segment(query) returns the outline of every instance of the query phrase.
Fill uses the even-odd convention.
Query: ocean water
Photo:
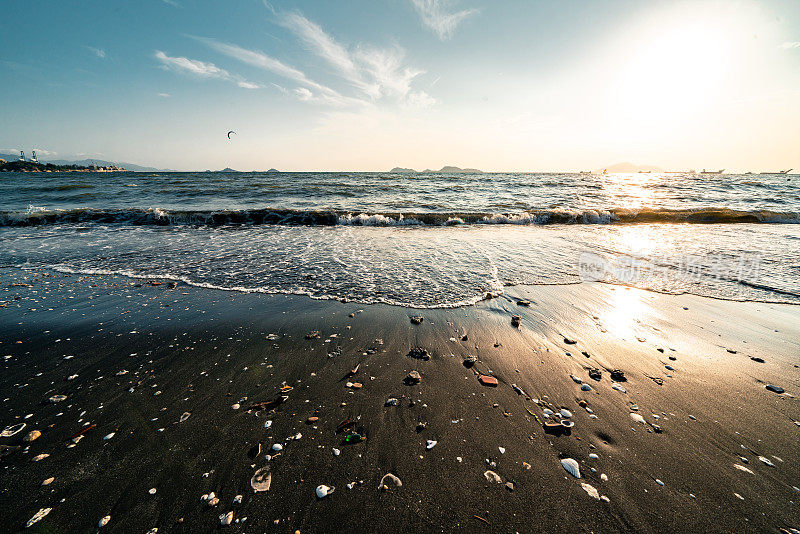
[[[413,307],[445,307],[467,305],[515,284],[570,284],[596,280],[670,293],[690,293],[724,299],[800,303],[800,176],[761,175],[623,174],[601,175],[537,173],[444,174],[336,173],[79,173],[30,174],[4,173],[0,175],[0,268],[45,269],[83,273],[115,273],[136,278],[170,278],[192,284],[230,290],[304,294],[312,297],[368,303],[381,302]]]

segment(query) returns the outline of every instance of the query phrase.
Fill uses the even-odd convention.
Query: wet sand
[[[1,428],[24,421],[26,428],[0,445],[23,447],[0,459],[0,530],[15,533],[42,507],[53,510],[25,532],[95,532],[101,517],[111,516],[102,532],[208,532],[221,528],[233,532],[772,532],[800,526],[800,307],[663,295],[599,284],[507,288],[506,294],[469,308],[425,310],[313,300],[298,296],[244,294],[102,276],[80,276],[2,269],[0,275]],[[574,426],[568,435],[545,434],[546,409],[571,411]],[[272,475],[270,491],[253,493],[252,474],[267,465]],[[287,400],[272,411],[247,408],[280,395],[282,386],[291,386]],[[398,476],[403,486],[381,491],[378,483],[387,472]],[[581,479],[571,476],[560,464],[565,457],[578,461]],[[475,372],[496,376],[498,387],[481,386]],[[347,445],[343,437],[357,429],[367,440]],[[428,350],[429,361],[407,356],[413,346]],[[422,376],[419,385],[406,385],[403,379],[414,369]],[[95,424],[74,447],[68,447],[72,435]],[[336,490],[319,500],[314,489],[323,484]],[[233,511],[234,524],[220,528],[220,515]],[[348,432],[334,433],[347,418],[358,421]],[[214,508],[201,500],[212,491],[220,500]],[[626,382],[611,381],[610,370],[623,370]],[[42,435],[29,444],[20,441],[31,429]],[[765,389],[767,383],[785,388],[783,395]],[[462,364],[467,356],[478,357],[472,369]],[[600,381],[589,378],[592,368],[601,371]],[[269,450],[276,442],[284,447],[278,455]],[[520,315],[520,328],[511,325],[512,315]],[[310,331],[320,331],[319,339],[305,339]],[[384,406],[388,398],[398,398],[398,406]],[[62,402],[49,402],[53,395],[67,395]],[[423,316],[422,324],[412,324],[410,316]],[[345,376],[360,363],[356,376]]]

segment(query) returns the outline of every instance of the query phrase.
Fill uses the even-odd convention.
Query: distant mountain
[[[658,173],[665,172],[662,168],[650,165],[638,165],[628,162],[623,162],[608,166],[605,169],[607,173],[626,173],[649,172],[654,172]],[[602,173],[604,169],[599,169],[595,172]]]
[[[394,173],[416,173],[417,171],[413,169],[409,168],[396,167],[392,168],[389,172]]]
[[[82,167],[87,167],[91,165],[102,166],[115,166],[125,168],[126,170],[138,172],[175,172],[170,169],[162,169],[150,167],[124,162],[115,162],[97,159],[68,160],[60,159],[56,159],[40,158],[39,161],[43,163],[52,163],[55,165],[74,165]],[[0,154],[0,159],[4,159],[8,161],[15,161],[19,159],[19,154]],[[26,153],[26,158],[30,159],[30,154]]]

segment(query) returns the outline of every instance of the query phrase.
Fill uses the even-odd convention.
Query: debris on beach
[[[479,374],[478,379],[481,384],[485,386],[492,387],[497,387],[499,381],[494,376]]]
[[[62,402],[62,401],[66,400],[67,396],[65,395],[54,395],[49,398],[49,402],[54,403]]]
[[[111,515],[108,515],[99,520],[98,525],[97,523],[98,528],[101,528],[105,526],[109,523],[111,519]]]
[[[473,367],[474,365],[477,361],[477,357],[473,355],[469,355],[464,358],[463,363],[464,367],[469,368]]]
[[[319,339],[321,335],[322,334],[318,331],[312,331],[308,333],[307,333],[305,337],[305,338],[309,340],[314,339]]]
[[[596,381],[601,381],[602,375],[601,371],[596,368],[594,368],[589,370],[588,374],[590,378]]]
[[[38,430],[32,430],[27,434],[23,437],[22,441],[28,443],[34,441],[40,437],[42,433]]]
[[[383,491],[387,491],[392,488],[390,488],[389,483],[396,488],[402,486],[402,482],[400,478],[395,475],[391,473],[386,473],[381,479],[379,483],[378,488]]]
[[[767,390],[780,394],[784,393],[784,388],[781,387],[776,385],[770,384],[769,384],[765,386]]]
[[[484,472],[484,477],[485,477],[487,481],[498,483],[498,484],[502,483],[502,478],[495,472],[491,470],[488,470]]]
[[[627,381],[627,379],[623,371],[618,369],[615,369],[610,372],[610,376],[613,381],[619,382],[623,382]]]
[[[269,466],[265,466],[256,471],[251,479],[250,484],[255,493],[264,492],[269,490],[271,485],[271,472]]]
[[[26,423],[20,423],[8,426],[0,433],[0,437],[12,437],[18,433],[26,427]]]
[[[220,522],[221,526],[228,526],[232,524],[233,523],[234,515],[233,511],[230,511],[225,514],[220,515]]]
[[[578,462],[571,458],[563,458],[561,462],[562,467],[570,474],[576,478],[580,480],[581,476]]]
[[[410,319],[411,323],[416,325],[420,324],[424,321],[424,317],[420,316],[411,316]]]
[[[329,495],[334,492],[335,488],[323,484],[318,486],[315,491],[316,496],[319,500]]]
[[[427,350],[419,347],[414,347],[409,351],[408,356],[412,358],[426,361],[430,360],[430,355]]]
[[[427,440],[426,447],[427,450],[430,450],[437,445],[438,442],[435,440]]]
[[[179,419],[179,422],[182,423],[186,421],[190,416],[191,415],[190,412],[184,412]]]
[[[30,528],[33,525],[38,522],[46,516],[51,512],[52,508],[42,508],[28,520],[26,524],[26,528]]]
[[[407,385],[415,385],[421,383],[421,376],[419,372],[415,371],[409,372],[404,381]]]
[[[518,328],[520,325],[521,320],[521,316],[517,315],[513,315],[511,319],[511,325]]]

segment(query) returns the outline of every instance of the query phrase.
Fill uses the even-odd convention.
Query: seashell
[[[108,440],[112,439],[115,435],[115,432],[111,432],[102,438],[104,440]]]
[[[439,443],[435,440],[427,440],[426,447],[427,450],[429,450],[436,446],[437,443]]]
[[[548,417],[554,414],[553,410],[552,410],[548,408],[544,408],[543,410],[543,414],[547,417]]]
[[[273,446],[271,448],[273,451],[278,452],[283,450],[283,446],[281,444],[277,443],[275,444],[273,444]]]
[[[597,459],[600,457],[595,453],[590,453],[588,457],[591,459]]]
[[[489,470],[488,470],[484,472],[484,477],[485,477],[487,481],[498,483],[502,483],[502,479],[501,478],[498,474],[493,471]]]
[[[43,453],[45,454],[40,454],[34,457],[31,461],[37,462],[47,458],[48,456],[49,458],[49,454]]]
[[[387,484],[387,481],[395,487],[402,487],[402,481],[395,475],[391,473],[388,473],[382,477],[379,484],[379,489],[386,490],[390,489],[389,484]]]
[[[54,477],[51,477],[44,480],[41,485],[44,486],[51,484],[54,480]]]
[[[771,384],[770,384],[766,386],[765,386],[767,390],[780,394],[784,393],[784,389],[782,387]]]
[[[66,400],[67,396],[65,395],[54,395],[49,398],[49,402],[53,403],[57,403]]]
[[[580,479],[581,477],[579,466],[578,462],[571,458],[566,458],[561,460],[561,464],[564,469],[569,473],[576,478]]]
[[[600,497],[600,499],[602,502],[609,503],[610,501],[610,499],[606,496],[604,495]]]
[[[218,505],[219,503],[219,498],[215,497],[208,499],[207,503],[208,507],[213,507]]]
[[[147,534],[157,534],[158,530],[158,527],[154,527],[148,531]]]
[[[0,437],[12,437],[18,433],[26,427],[26,423],[20,423],[8,426],[0,433]]]
[[[637,413],[630,413],[630,417],[637,423],[646,424],[646,419],[645,421],[644,417]]]
[[[179,420],[180,423],[182,423],[186,421],[190,416],[191,415],[190,412],[184,412],[181,416]]]
[[[338,448],[333,448],[332,451],[334,455],[335,456],[339,456],[341,452]]]
[[[573,428],[575,423],[573,421],[564,419],[565,420],[561,420],[560,425],[563,427],[568,429]]]
[[[587,392],[592,390],[591,386],[587,384],[583,384],[580,389],[582,390],[580,391],[585,391]]]
[[[570,418],[574,415],[570,411],[564,408],[560,410],[560,415],[565,418]]]
[[[665,485],[664,482],[659,479],[655,479],[655,481],[658,485],[663,486]]]
[[[231,408],[234,410],[239,410],[241,406],[240,405],[239,403],[236,403],[231,406]]]
[[[32,430],[32,431],[27,434],[27,435],[23,437],[23,441],[26,442],[31,442],[37,439],[41,436],[41,432],[37,430]]]
[[[321,499],[329,495],[334,492],[335,488],[323,484],[318,486],[315,491],[317,498]]]
[[[256,471],[251,480],[250,484],[255,493],[269,491],[271,484],[271,474],[269,466],[265,466]]]
[[[264,426],[265,429],[269,429],[272,425],[272,420],[266,420]]]
[[[157,493],[157,488],[154,487],[147,491],[151,495],[153,495]]]
[[[621,392],[622,393],[626,393],[626,389],[623,387],[618,383],[614,383],[611,388]]]
[[[499,451],[501,454],[505,454],[506,450],[504,447],[498,447]]]
[[[394,398],[390,398],[386,400],[384,406],[397,406],[398,404],[398,399]]]
[[[602,473],[600,477],[603,482],[609,481],[608,480],[608,476],[604,473]]]
[[[570,375],[570,377],[576,384],[580,384],[582,383],[582,379],[576,376],[572,375]]]
[[[758,459],[763,463],[771,467],[775,467],[774,463],[767,458],[763,456],[759,456]]]
[[[241,495],[237,495],[234,497],[233,504],[241,504],[243,499],[243,496]]]
[[[742,465],[738,464],[734,464],[734,467],[739,470],[742,471],[752,474],[754,474],[754,472],[748,468]]]
[[[581,486],[589,495],[597,500],[600,500],[600,496],[598,490],[594,487],[591,485],[587,483],[581,483]]]
[[[233,521],[234,515],[233,511],[229,511],[228,513],[220,515],[220,523],[222,526],[226,526],[230,525]]]
[[[109,523],[111,519],[111,515],[108,515],[104,517],[98,522],[98,528],[101,528],[105,526]]]
[[[42,519],[49,514],[52,508],[41,508],[35,515],[30,518],[26,524],[26,528],[30,527]]]

